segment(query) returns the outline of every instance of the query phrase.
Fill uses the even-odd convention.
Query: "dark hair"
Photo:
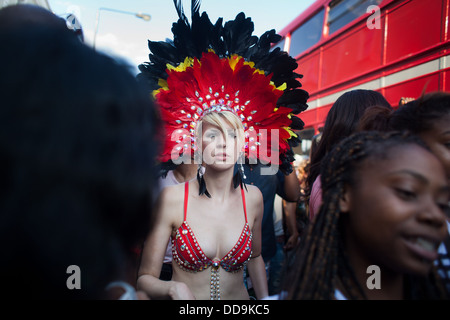
[[[355,172],[364,160],[384,157],[393,148],[407,144],[416,144],[426,149],[425,144],[416,137],[407,133],[393,132],[388,133],[372,132],[363,132],[354,134],[340,142],[324,159],[321,172],[323,203],[320,210],[313,223],[309,224],[306,236],[303,240],[290,271],[285,286],[289,293],[288,297],[292,299],[333,299],[335,289],[337,284],[344,289],[344,295],[350,299],[358,299],[365,298],[364,293],[347,258],[344,242],[344,236],[343,217],[340,213],[339,201],[344,193],[344,186],[353,183]],[[408,280],[412,299],[445,297],[445,290],[440,285],[434,268],[428,277],[410,276]]]
[[[27,28],[31,29],[37,25],[41,27],[45,26],[49,28],[56,29],[67,30],[67,26],[65,20],[57,16],[45,8],[34,4],[18,3],[19,4],[9,5],[0,9],[0,29],[2,32],[18,28]]]
[[[450,114],[450,93],[446,92],[435,92],[422,95],[418,100],[411,101],[400,107],[396,110],[391,112],[387,112],[381,108],[373,107],[367,109],[360,122],[359,131],[368,130],[378,130],[382,131],[397,130],[408,130],[417,134],[430,130],[434,125],[435,121],[443,116]]]
[[[307,181],[307,194],[309,197],[312,186],[319,173],[322,160],[327,153],[340,141],[344,138],[355,132],[359,121],[365,110],[371,106],[377,105],[387,110],[391,110],[392,108],[385,98],[378,92],[370,90],[356,89],[345,93],[338,98],[328,112],[322,135],[319,142],[312,152]]]
[[[154,109],[147,92],[139,86],[134,76],[122,65],[82,44],[74,34],[68,30],[36,25],[34,27],[0,32],[2,47],[0,51],[0,224],[0,265],[2,289],[10,295],[24,293],[31,298],[102,298],[107,283],[121,277],[131,249],[144,238],[151,224],[151,189],[154,177],[153,168],[157,146],[154,138],[155,124]],[[78,265],[81,270],[81,290],[68,290],[66,268],[71,265]]]

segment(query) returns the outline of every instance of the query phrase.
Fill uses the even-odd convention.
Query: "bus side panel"
[[[318,89],[319,77],[319,52],[317,49],[315,52],[307,56],[303,59],[299,59],[297,62],[299,66],[296,71],[298,74],[303,74],[303,78],[299,80],[302,84],[302,88],[310,93],[310,94],[316,92],[319,88]]]
[[[307,127],[309,128],[313,127],[316,123],[316,117],[317,109],[313,109],[311,110],[307,110],[299,114],[298,116],[305,124],[305,130]]]
[[[365,19],[363,21],[348,32],[340,35],[324,46],[323,51],[323,60],[321,88],[330,86],[340,83],[344,80],[351,78],[357,75],[361,75],[380,66],[382,62],[382,46],[383,28],[377,29],[368,29]],[[381,26],[384,24],[381,21]]]
[[[329,111],[332,106],[332,104],[327,104],[329,105],[318,107],[313,109],[307,110],[298,115],[299,118],[304,121],[305,125],[305,129],[309,128],[313,128],[315,129],[315,133],[318,133],[319,128],[324,126],[325,120],[327,115]]]
[[[434,1],[412,0],[398,6],[388,13],[388,25],[386,44],[386,64],[395,61],[401,58],[405,58],[417,52],[419,52],[441,42],[442,1],[432,0]]]
[[[320,118],[320,122],[318,123],[322,124],[319,126],[323,126],[328,113],[332,106],[332,104],[329,104],[318,108],[317,111],[317,115],[319,120]]]
[[[444,91],[450,91],[450,69],[446,69],[443,73],[442,77],[442,81],[443,83],[441,84],[443,92]]]
[[[393,107],[397,107],[399,102],[400,98],[419,98],[422,94],[439,90],[439,71],[434,73],[430,74],[404,81],[388,87],[384,87],[384,96]]]

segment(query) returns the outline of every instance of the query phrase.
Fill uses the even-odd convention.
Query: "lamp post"
[[[95,29],[93,41],[93,47],[95,50],[96,42],[96,38],[98,31],[99,20],[100,16],[100,12],[101,10],[114,12],[119,13],[132,15],[145,21],[150,21],[151,17],[150,15],[142,13],[136,13],[120,10],[102,7],[100,7],[97,11],[96,18]]]

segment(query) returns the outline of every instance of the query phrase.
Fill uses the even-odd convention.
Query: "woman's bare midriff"
[[[197,300],[210,300],[210,294],[211,267],[202,271],[193,273],[182,270],[174,261],[173,263],[173,275],[172,280],[185,283],[193,293]],[[221,300],[249,300],[249,296],[243,280],[243,271],[241,270],[237,272],[228,272],[221,268],[219,268],[220,284],[220,296]]]

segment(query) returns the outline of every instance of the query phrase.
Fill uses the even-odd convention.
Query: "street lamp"
[[[108,11],[125,14],[129,14],[141,19],[145,21],[150,21],[151,17],[150,15],[142,13],[136,13],[120,10],[102,7],[100,7],[97,11],[96,18],[95,29],[93,41],[93,47],[95,50],[96,38],[98,31],[99,20],[100,16],[100,12],[101,10]]]

